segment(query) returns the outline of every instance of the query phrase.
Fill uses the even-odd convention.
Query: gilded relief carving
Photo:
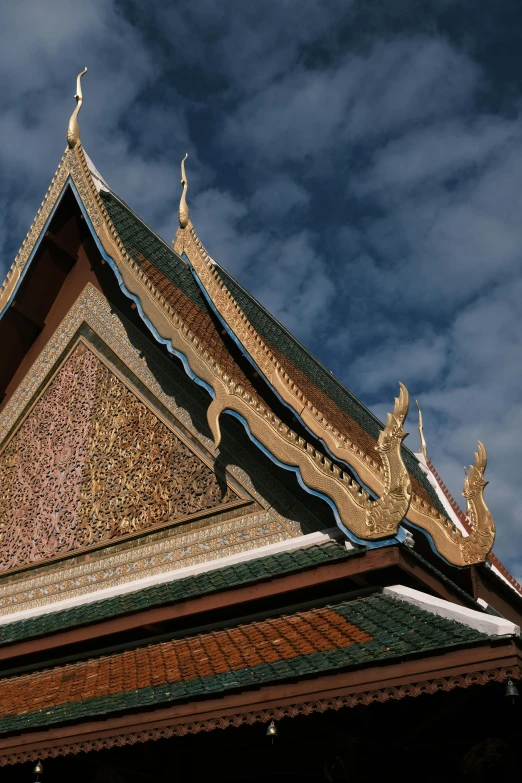
[[[0,456],[0,570],[14,568],[48,558],[60,552],[75,548],[82,474],[86,453],[85,447],[92,414],[97,361],[93,354],[76,351],[69,361],[64,365],[45,395],[37,404]]]
[[[301,438],[277,417],[241,388],[226,377],[223,387],[217,387],[216,396],[208,409],[208,420],[217,446],[221,437],[219,419],[221,412],[232,409],[244,417],[253,436],[264,443],[278,460],[288,465],[299,465],[302,477],[308,486],[334,500],[342,523],[357,536],[368,539],[378,539],[395,534],[408,509],[411,498],[411,483],[400,453],[400,446],[406,434],[402,426],[408,411],[409,401],[407,389],[401,384],[400,395],[395,401],[394,414],[388,414],[387,424],[380,437],[377,447],[382,456],[385,467],[385,490],[378,500],[370,499],[368,493],[331,461]]]
[[[32,569],[11,583],[0,579],[0,614],[10,613],[85,594],[184,567],[217,559],[295,537],[319,528],[303,529],[303,522],[280,514],[273,505],[267,511],[240,516],[233,504],[226,509],[173,527],[165,528],[151,535],[144,531],[143,538],[118,545],[116,549],[91,551],[89,562],[65,561],[51,569],[45,565]],[[193,440],[212,456],[218,456],[212,442],[195,427],[187,410],[183,407],[185,395],[190,394],[190,385],[176,378],[176,370],[159,349],[130,324],[124,323],[99,290],[89,283],[44,348],[10,400],[0,414],[0,446],[35,396],[39,388],[82,324],[87,325],[135,375],[139,380],[188,432]],[[238,464],[229,463],[226,470],[263,506],[267,505],[244,469],[238,466],[245,457],[242,447],[236,444],[234,450]],[[296,510],[295,499],[281,485],[276,489],[283,506]],[[269,478],[259,465],[257,469],[264,485],[271,486]],[[166,392],[174,372],[175,397]],[[304,508],[298,516],[301,521],[308,518]]]
[[[382,467],[371,455],[366,453],[329,423],[328,418],[310,402],[285,369],[275,357],[263,339],[250,322],[226,286],[215,266],[213,260],[206,251],[190,220],[187,226],[178,230],[174,247],[177,253],[185,252],[202,283],[224,321],[246,349],[262,373],[278,394],[295,412],[311,432],[326,445],[332,456],[354,468],[370,489],[379,495],[386,491],[386,466]],[[406,469],[402,465],[401,472]]]
[[[485,451],[480,443],[477,459],[466,482],[464,494],[468,502],[468,514],[473,521],[474,531],[470,536],[463,536],[448,519],[411,492],[411,485],[399,448],[405,433],[395,440],[395,448],[390,451],[387,431],[394,427],[389,415],[386,427],[381,433],[377,446],[382,458],[382,467],[329,423],[327,419],[307,398],[274,356],[241,309],[224,283],[212,259],[207,253],[189,220],[186,228],[179,227],[174,245],[176,252],[186,254],[222,318],[246,348],[260,370],[278,394],[296,413],[311,432],[322,441],[335,458],[352,466],[366,483],[381,499],[373,512],[376,523],[367,515],[365,532],[353,514],[343,518],[338,491],[324,490],[328,495],[336,500],[341,517],[348,528],[362,538],[375,538],[396,533],[403,518],[414,523],[431,535],[438,551],[450,562],[457,565],[466,565],[484,561],[493,546],[495,531],[494,523],[483,498],[483,484],[479,487],[485,467]],[[218,434],[217,415],[226,406],[219,404],[219,393],[213,404],[213,426]],[[306,482],[317,490],[322,482],[315,477],[310,477]],[[302,447],[311,455],[314,450],[302,441]],[[250,405],[259,412],[262,407],[254,401]],[[319,468],[325,460],[327,467],[330,462],[319,455]],[[399,427],[395,427],[396,435],[402,430],[403,416]],[[268,421],[272,416],[263,410],[262,414]],[[230,395],[233,385],[231,381],[226,392]],[[310,474],[305,464],[303,474]],[[274,445],[273,436],[267,440]],[[252,416],[247,421],[252,427]]]
[[[203,277],[207,290],[220,289],[226,320],[241,326],[246,347],[273,383],[279,375],[289,402],[299,415],[307,416],[307,425],[318,438],[323,439],[336,459],[346,461],[358,471],[362,479],[381,499],[382,515],[375,528],[365,522],[361,528],[358,500],[368,501],[357,485],[353,486],[327,458],[289,430],[255,399],[248,399],[232,378],[228,377],[186,326],[183,320],[128,254],[102,203],[91,176],[80,141],[76,146],[66,152],[51,188],[0,295],[0,309],[7,303],[36,243],[47,218],[68,176],[72,177],[93,226],[106,252],[115,262],[127,290],[139,298],[145,316],[161,337],[186,357],[192,371],[213,388],[217,400],[223,401],[227,395],[227,407],[244,417],[247,426],[261,444],[268,449],[276,442],[292,460],[289,464],[297,466],[307,484],[333,500],[346,527],[362,537],[375,538],[393,534],[398,529],[400,509],[409,503],[409,489],[404,482],[403,464],[395,465],[396,474],[389,482],[386,472],[395,463],[383,468],[370,456],[349,443],[343,434],[334,430],[323,415],[313,407],[272,356],[227,290],[189,222],[186,228],[179,230],[175,249],[185,251]],[[411,503],[406,516],[436,537],[446,523],[431,507],[419,511],[418,504]],[[481,562],[486,554],[481,546],[470,541],[469,562]],[[451,539],[450,549],[460,544]]]
[[[171,523],[199,512],[219,507],[239,498],[233,490],[218,479],[209,466],[183,443],[84,343],[80,342],[0,455],[0,570],[16,568],[151,528]]]
[[[0,614],[7,614],[52,603],[57,601],[92,593],[114,586],[131,583],[137,580],[216,560],[288,539],[288,533],[284,524],[269,511],[244,517],[235,517],[227,521],[211,519],[209,527],[187,531],[187,525],[165,538],[150,544],[133,545],[120,552],[113,552],[99,560],[72,565],[64,565],[59,569],[48,571],[39,568],[36,576],[31,569],[23,579],[0,585]]]
[[[467,503],[467,516],[471,526],[470,535],[465,535],[452,523],[441,516],[437,517],[417,497],[413,497],[409,517],[412,521],[431,535],[438,551],[451,563],[458,566],[464,566],[484,561],[493,546],[495,535],[495,524],[484,499],[484,489],[487,484],[484,475],[487,463],[487,455],[483,444],[479,441],[474,463],[465,478],[463,493]]]

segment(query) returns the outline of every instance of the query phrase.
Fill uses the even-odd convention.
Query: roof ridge
[[[273,315],[240,283],[234,278],[205,251],[208,257],[223,276],[229,280],[282,332],[289,341],[293,343],[322,374],[324,378],[334,385],[342,395],[366,415],[373,423],[379,432],[383,430],[385,426],[364,404],[358,397],[354,394],[318,359]],[[184,268],[190,270],[190,265],[175,248],[169,246],[124,200],[111,190],[108,196],[112,198],[139,223],[143,230],[150,233],[161,245],[163,250],[168,250],[171,258],[177,262],[181,262]],[[401,450],[408,462],[408,469],[424,487],[435,510],[443,516],[447,516],[431,486],[423,483],[423,474],[415,453],[405,445],[401,443]],[[338,405],[336,401],[332,400],[343,414],[353,419],[352,414]],[[374,462],[373,456],[361,451],[366,457]],[[359,423],[360,428],[366,429],[365,424]],[[188,228],[195,232],[190,221]],[[376,439],[379,433],[369,434]],[[160,272],[166,276],[166,272],[157,267]],[[155,262],[149,258],[148,261],[154,266]],[[309,375],[311,383],[315,383],[313,379]],[[195,280],[191,273],[191,281]]]
[[[339,388],[344,393],[345,393],[365,411],[374,421],[380,429],[384,429],[385,425],[355,394],[348,389],[342,381],[330,370],[294,335],[265,307],[260,303],[258,299],[237,280],[230,275],[226,269],[217,262],[213,261],[216,267],[229,278],[233,280],[234,284],[248,297],[253,301],[258,308],[274,322],[286,335],[291,340],[299,347],[316,366],[320,370],[324,371]],[[405,445],[404,449],[409,449]]]
[[[507,579],[513,588],[522,596],[522,586],[510,572],[507,568],[492,551],[489,554],[488,559],[492,565],[496,567],[505,579]]]
[[[108,195],[120,203],[125,209],[129,211],[136,220],[148,231],[154,235],[154,236],[175,259],[180,262],[189,269],[189,265],[186,260],[182,258],[166,240],[162,238],[160,234],[137,214],[129,204],[110,188]]]
[[[169,337],[159,335],[159,340],[171,346],[172,352],[188,360],[189,377],[198,378],[189,363],[194,360],[202,377],[198,380],[210,390],[211,385],[215,395],[208,412],[210,425],[216,445],[220,442],[219,415],[226,409],[243,420],[255,443],[266,449],[277,463],[295,467],[309,491],[322,497],[330,504],[336,514],[339,525],[348,536],[356,539],[389,538],[396,536],[407,510],[411,507],[412,521],[438,540],[446,559],[457,564],[482,561],[487,553],[482,539],[463,541],[459,530],[446,524],[449,520],[436,509],[440,502],[421,478],[422,490],[427,493],[428,502],[412,503],[407,471],[402,460],[401,442],[405,434],[402,428],[406,402],[400,397],[384,431],[387,441],[378,442],[381,457],[386,463],[383,482],[374,468],[375,463],[354,441],[347,458],[339,457],[358,471],[380,499],[374,503],[369,500],[366,490],[348,477],[329,459],[284,424],[269,408],[262,404],[217,363],[201,338],[187,326],[178,306],[174,306],[131,254],[134,249],[121,236],[106,208],[112,200],[112,194],[106,199],[97,190],[79,144],[79,170],[88,180],[88,208],[95,204],[101,214],[95,216],[94,227],[108,256],[115,256],[115,264],[131,294],[140,301],[144,317],[155,331],[163,315],[167,316]],[[145,232],[145,239],[152,239],[169,260],[178,257],[169,249],[168,255],[163,241],[116,198],[113,202],[119,204],[131,221]],[[328,428],[326,419],[321,430],[338,450],[337,437],[343,434],[335,427]],[[326,389],[320,393],[362,431],[363,425],[350,417],[348,410],[343,412]],[[207,277],[210,271],[198,248],[193,247],[201,268]],[[306,412],[312,421],[317,409],[310,401],[311,408]],[[312,373],[309,377],[313,388],[320,390]],[[184,235],[192,240],[192,223]],[[168,268],[176,266],[185,270],[187,266],[167,263]],[[299,406],[295,400],[291,407],[299,413]],[[420,467],[412,457],[412,463],[420,473]],[[332,375],[322,368],[330,379]],[[252,325],[250,331],[257,333]]]
[[[444,495],[450,504],[454,512],[468,533],[472,534],[473,528],[468,518],[464,512],[460,507],[444,483],[441,477],[435,468],[429,457],[426,457],[426,461],[427,465]]]

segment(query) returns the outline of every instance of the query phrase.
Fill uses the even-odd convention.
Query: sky
[[[209,253],[247,288],[382,420],[402,380],[422,406],[429,456],[457,500],[462,503],[463,465],[471,462],[478,438],[488,451],[486,498],[497,524],[496,553],[522,582],[522,154],[522,5],[516,0],[477,4],[471,0],[266,0],[262,4],[233,0],[120,1],[114,0],[0,0],[3,33],[0,51],[0,273],[6,273],[32,221],[62,155],[78,72],[87,64],[80,118],[82,144],[106,180],[167,242],[175,236],[180,189],[179,161],[187,150],[190,216]],[[407,422],[407,446],[418,451],[417,414],[413,403]]]

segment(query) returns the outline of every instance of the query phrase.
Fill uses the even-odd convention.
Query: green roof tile
[[[258,332],[276,347],[334,401],[339,408],[357,423],[376,440],[383,426],[373,414],[316,359],[250,294],[220,266],[220,274],[234,297]],[[113,195],[102,191],[100,195],[109,214],[129,254],[138,262],[140,253],[203,310],[208,310],[208,306],[186,262],[167,245],[123,202]],[[407,447],[403,446],[402,451],[405,464],[411,475],[424,486],[434,506],[443,516],[447,514],[435,491],[420,467],[417,459]]]
[[[0,644],[6,644],[41,636],[154,607],[173,603],[274,577],[314,567],[318,565],[345,560],[365,549],[348,550],[341,544],[333,541],[275,554],[168,582],[133,592],[37,616],[0,626]]]
[[[0,733],[18,731],[126,710],[151,706],[188,698],[192,699],[240,688],[260,687],[267,684],[299,677],[312,676],[373,664],[449,649],[453,647],[471,645],[486,641],[489,637],[465,625],[446,619],[391,596],[380,594],[339,603],[329,608],[370,636],[370,640],[334,649],[328,649],[286,659],[244,668],[232,672],[216,673],[183,681],[177,681],[63,704],[9,717],[0,718]]]

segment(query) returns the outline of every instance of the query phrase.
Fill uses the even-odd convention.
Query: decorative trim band
[[[90,740],[53,746],[0,756],[0,767],[35,760],[93,751],[179,736],[260,723],[335,710],[396,700],[475,686],[484,686],[491,682],[502,682],[508,679],[518,679],[522,676],[520,666],[511,666],[418,682],[311,701],[298,703],[274,708],[262,709],[198,721],[181,723]]]
[[[189,376],[206,388],[214,399],[208,411],[209,423],[217,447],[220,438],[219,419],[221,413],[232,411],[248,424],[247,430],[277,464],[299,472],[299,478],[306,490],[323,498],[333,509],[340,528],[353,539],[371,541],[395,536],[404,517],[428,533],[442,556],[455,565],[466,565],[484,560],[493,545],[494,525],[483,499],[485,452],[480,446],[477,461],[466,481],[465,495],[468,501],[468,515],[473,520],[474,534],[466,538],[446,520],[434,518],[431,507],[420,507],[412,496],[409,476],[402,461],[400,446],[405,434],[402,426],[408,409],[407,393],[403,388],[377,444],[383,463],[378,501],[371,501],[366,491],[329,459],[289,428],[221,368],[198,338],[128,253],[102,202],[93,180],[80,141],[76,146],[66,152],[44,203],[16,261],[14,273],[8,276],[7,287],[0,291],[0,306],[7,305],[14,293],[18,281],[26,270],[40,234],[67,182],[77,191],[101,252],[109,262],[123,290],[137,304],[140,314],[159,342],[165,344],[170,352],[180,357]],[[235,302],[228,297],[210,257],[196,245],[197,239],[190,220],[184,232],[196,248],[191,255],[199,267],[196,271],[206,277],[205,286],[212,284],[222,295],[228,311],[241,320],[245,318]],[[309,416],[308,429],[316,430],[325,443],[326,431],[335,439],[343,436],[332,429],[315,408],[308,408],[291,379],[283,377],[285,392],[294,396]],[[272,364],[266,345],[257,346],[258,334],[247,329],[245,333],[267,366],[273,368],[280,381],[284,369]],[[343,462],[352,453],[351,446],[344,457],[333,442],[326,448]],[[363,460],[368,473],[376,480],[378,474]]]
[[[405,518],[430,536],[437,551],[452,565],[463,566],[483,562],[492,548],[495,535],[494,523],[483,497],[486,452],[480,441],[476,460],[465,483],[464,494],[467,500],[467,514],[471,523],[468,537],[464,536],[454,524],[412,492],[409,476],[402,460],[401,443],[406,434],[402,428],[408,407],[406,403],[404,416],[397,416],[397,401],[393,416],[389,414],[386,426],[380,434],[376,448],[381,457],[382,467],[339,432],[310,401],[278,361],[238,304],[224,282],[213,259],[207,252],[190,221],[186,227],[178,229],[174,248],[179,253],[184,253],[193,267],[194,275],[202,291],[225,327],[248,354],[256,367],[283,403],[290,407],[307,430],[320,440],[329,455],[341,463],[350,465],[372,491],[378,495],[381,509],[375,509],[373,516],[378,518],[377,524],[367,511],[366,529],[352,509],[348,526],[336,499],[342,523],[358,537],[366,540],[397,534],[400,523]],[[213,433],[218,435],[217,412]],[[219,412],[218,393],[213,406]],[[401,398],[407,394],[401,383]]]

